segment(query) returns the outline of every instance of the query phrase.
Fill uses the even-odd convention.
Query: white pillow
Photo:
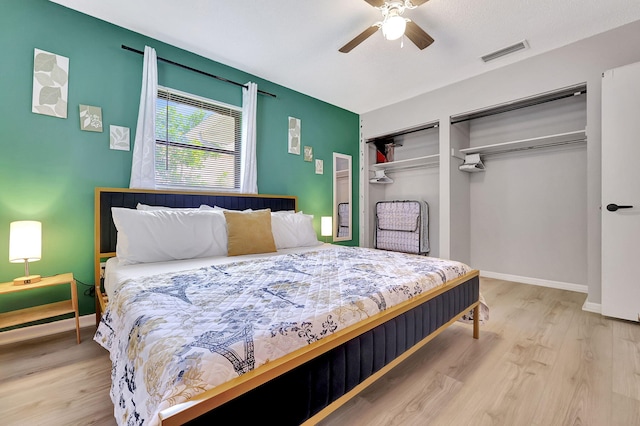
[[[159,210],[147,211],[112,207],[112,216],[118,232],[117,237],[116,253],[119,260],[123,264],[128,264],[154,262],[215,256],[227,256],[227,237],[226,224],[223,214],[216,212],[193,210]]]
[[[151,211],[168,210],[173,210],[192,211],[196,211],[199,209],[197,208],[176,208],[161,206],[153,206],[140,203],[138,203],[136,207],[137,210]]]
[[[301,212],[296,213],[286,212],[273,212],[271,219],[272,231],[277,250],[278,249],[313,246],[321,244],[318,240],[315,230],[313,228],[313,216],[304,214]]]
[[[237,210],[233,210],[217,206],[211,206],[203,204],[199,207],[200,210],[211,211],[217,211],[221,212],[228,211],[239,211]],[[254,210],[250,209],[246,209],[242,211],[245,212],[250,212]]]

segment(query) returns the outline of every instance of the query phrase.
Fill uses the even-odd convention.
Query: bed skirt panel
[[[237,422],[244,424],[250,423],[263,424],[269,420],[281,425],[299,425],[351,390],[356,386],[479,300],[479,279],[477,276],[380,325],[312,360],[232,400],[187,424],[229,424]]]

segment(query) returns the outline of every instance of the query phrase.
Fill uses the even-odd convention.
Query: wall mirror
[[[347,241],[352,239],[352,156],[333,152],[333,241]]]

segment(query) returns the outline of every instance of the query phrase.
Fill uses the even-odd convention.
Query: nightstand
[[[16,285],[10,282],[0,284],[0,298],[2,294],[28,291],[40,288],[52,286],[67,285],[70,287],[70,299],[58,302],[2,313],[0,313],[0,328],[3,328],[70,313],[75,313],[75,319],[77,343],[80,343],[79,311],[78,310],[78,299],[76,283],[72,273],[66,273],[48,277],[42,279],[42,280],[34,284]]]

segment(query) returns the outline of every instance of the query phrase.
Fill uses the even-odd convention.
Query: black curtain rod
[[[222,81],[246,88],[244,84],[240,83],[221,77],[187,66],[161,57],[157,57],[157,60],[171,64],[194,72]],[[122,49],[144,55],[144,51],[141,51],[121,44]],[[262,90],[258,90],[258,93],[270,96],[276,99],[276,95]]]

